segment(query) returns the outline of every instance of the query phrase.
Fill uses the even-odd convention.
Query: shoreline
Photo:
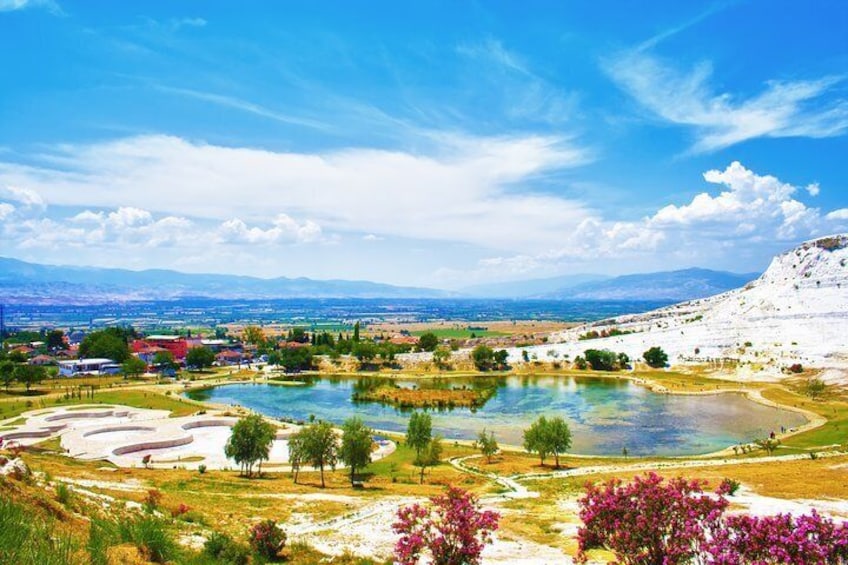
[[[423,375],[407,374],[396,374],[388,375],[372,372],[357,374],[309,372],[307,376],[323,378],[331,377],[352,379],[365,376],[393,379],[471,378],[478,377],[511,377],[532,376],[561,378],[565,377],[580,378],[626,379],[657,394],[668,394],[686,396],[699,396],[727,394],[742,394],[750,401],[767,406],[801,414],[806,418],[807,422],[789,431],[777,435],[777,439],[785,439],[820,427],[829,422],[827,418],[810,410],[773,401],[762,396],[762,388],[766,383],[751,383],[757,388],[727,388],[719,390],[690,391],[684,390],[678,391],[670,389],[655,380],[630,373],[624,374],[605,374],[601,372],[590,372],[583,374],[545,372],[532,374],[510,372],[499,374],[489,372],[463,373],[459,374],[441,373]],[[182,395],[187,392],[213,388],[220,386],[246,384],[280,386],[301,386],[295,382],[272,382],[267,376],[259,379],[243,379],[211,383],[200,383],[195,386],[184,385],[180,391],[180,396],[186,400],[205,405],[217,410],[251,410],[241,405],[223,405],[207,401],[194,400]],[[647,459],[651,458],[676,460],[683,459],[707,459],[726,456],[732,453],[733,446],[728,446],[719,450],[701,454],[641,456],[631,456],[640,459]],[[568,453],[567,456],[578,458],[602,458],[617,459],[618,455],[602,455],[575,453]],[[522,447],[509,444],[501,444],[502,449],[514,452],[524,452]],[[461,439],[454,439],[449,441],[462,445],[473,445],[475,440]],[[374,429],[376,433],[391,435],[403,435],[402,432]],[[272,417],[263,415],[275,421],[280,421]],[[257,376],[261,376],[262,372],[256,372]],[[767,383],[774,385],[780,383]]]

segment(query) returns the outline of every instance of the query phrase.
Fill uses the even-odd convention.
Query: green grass
[[[53,520],[45,519],[23,506],[6,499],[0,499],[0,562],[19,565],[66,565],[81,564],[85,562],[78,553],[76,545],[71,537],[55,532]]]
[[[414,331],[410,333],[415,336],[420,336],[426,333],[433,333],[437,338],[444,339],[470,339],[473,333],[475,337],[496,337],[510,335],[504,332],[489,330],[469,330],[466,328],[434,328],[432,329]]]

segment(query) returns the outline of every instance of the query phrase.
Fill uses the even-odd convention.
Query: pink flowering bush
[[[431,555],[433,565],[480,565],[483,548],[491,541],[493,532],[498,528],[499,514],[491,511],[481,511],[478,500],[474,495],[456,487],[449,487],[446,494],[433,497],[429,507],[416,504],[402,508],[397,512],[397,522],[393,524],[393,530],[401,536],[395,547],[395,560],[400,565],[414,565],[418,563],[422,553],[427,549]]]
[[[586,495],[580,501],[580,517],[585,525],[578,530],[579,558],[585,561],[585,552],[594,548],[607,548],[615,553],[618,563],[629,565],[667,565],[690,562],[699,553],[707,540],[707,532],[718,527],[722,514],[729,504],[725,498],[704,493],[701,481],[677,478],[667,481],[653,472],[643,477],[636,477],[632,483],[624,484],[617,478],[600,487],[588,484]]]
[[[838,525],[831,520],[823,517],[814,510],[811,514],[794,517],[788,514],[763,517],[757,517],[744,515],[730,516],[725,519],[724,528],[716,532],[708,548],[709,563],[717,565],[773,564],[790,565],[819,565],[848,563],[848,525],[844,523]]]
[[[666,481],[653,472],[626,485],[616,478],[599,487],[588,485],[586,494],[579,502],[584,526],[578,531],[579,559],[585,563],[587,550],[604,547],[614,553],[620,565],[672,565],[683,564],[726,565],[824,565],[848,563],[848,524],[838,525],[815,512],[795,518],[787,514],[761,518],[742,515],[725,516],[732,482],[725,480],[714,493],[705,493],[701,481],[677,478]]]
[[[285,544],[287,537],[284,531],[279,528],[274,520],[268,519],[254,525],[250,530],[249,535],[249,542],[251,549],[265,558],[271,560],[275,559]]]

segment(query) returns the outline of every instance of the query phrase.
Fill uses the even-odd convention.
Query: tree
[[[127,360],[122,363],[122,371],[125,376],[139,375],[146,371],[147,365],[144,361],[139,358],[131,355]]]
[[[192,367],[201,370],[208,367],[211,367],[215,360],[215,354],[209,347],[203,346],[190,348],[186,354],[186,359],[185,359],[187,367]]]
[[[540,416],[524,433],[524,449],[531,453],[535,452],[539,454],[542,466],[547,455],[554,455],[556,460],[556,467],[559,468],[559,455],[566,452],[570,448],[572,440],[569,425],[560,417],[555,417],[548,419],[544,416]]]
[[[10,385],[15,379],[14,370],[15,372],[15,365],[12,361],[8,360],[2,360],[0,363],[0,380],[2,380],[4,387],[7,392]]]
[[[264,332],[260,327],[251,325],[244,328],[242,334],[242,338],[246,343],[259,346],[265,343],[266,339]]]
[[[472,350],[472,359],[476,368],[481,371],[485,371],[491,369],[494,363],[494,351],[489,347],[481,343]]]
[[[428,445],[432,438],[432,421],[429,413],[416,411],[411,414],[409,419],[406,437],[406,445],[415,450],[416,454],[416,458],[420,456],[422,452]]]
[[[617,354],[609,350],[588,349],[584,351],[584,356],[586,361],[594,371],[613,371],[619,369],[619,359]]]
[[[491,463],[491,457],[498,451],[499,447],[492,431],[487,434],[485,427],[480,433],[476,442],[476,446],[487,459],[487,463]]]
[[[14,379],[25,385],[27,393],[29,392],[32,385],[42,382],[46,377],[46,371],[44,367],[32,365],[21,364],[14,367]]]
[[[666,366],[668,362],[668,356],[663,349],[657,346],[653,346],[643,353],[643,357],[645,361],[650,367],[657,368],[662,368]]]
[[[432,496],[429,508],[417,504],[399,509],[393,531],[401,536],[395,547],[395,562],[401,565],[416,565],[425,549],[430,552],[433,565],[480,565],[483,548],[492,541],[492,533],[498,528],[499,514],[481,509],[478,500],[474,495],[451,485],[444,495]]]
[[[545,435],[547,428],[547,420],[545,416],[541,416],[531,424],[530,428],[523,431],[523,445],[525,450],[529,453],[537,453],[540,457],[540,464],[544,466],[544,460],[549,453],[548,449],[548,445],[545,439]]]
[[[64,340],[64,331],[56,329],[47,333],[46,338],[46,343],[47,347],[51,350],[63,349],[67,349],[67,346]]]
[[[428,332],[421,335],[418,342],[418,348],[422,351],[430,352],[434,351],[437,347],[439,343],[439,339],[433,332]]]
[[[827,385],[821,378],[809,378],[803,386],[804,394],[815,400],[825,395],[827,391]]]
[[[437,347],[433,353],[433,362],[438,368],[443,370],[449,367],[449,361],[451,356],[451,352],[449,348],[445,347]]]
[[[334,471],[338,458],[338,438],[331,424],[327,422],[321,421],[304,426],[297,434],[303,462],[309,462],[312,467],[320,470],[321,488],[325,488],[324,468],[329,465]]]
[[[495,366],[500,370],[506,370],[508,367],[508,353],[504,348],[493,353],[493,361]]]
[[[313,357],[311,347],[287,347],[280,350],[277,361],[283,367],[286,372],[295,372],[303,370],[307,370],[312,367]]]
[[[353,345],[352,352],[355,357],[360,361],[360,364],[365,364],[373,360],[376,356],[377,350],[374,344],[368,341],[358,341]]]
[[[161,374],[171,371],[175,371],[178,367],[173,355],[170,351],[159,351],[154,356],[153,363]]]
[[[355,481],[356,470],[365,467],[370,463],[373,443],[373,430],[366,426],[361,418],[355,416],[346,420],[342,427],[343,434],[339,454],[339,459],[350,468],[350,478],[352,487]]]
[[[552,417],[548,422],[545,437],[548,444],[548,452],[555,456],[555,464],[558,469],[560,465],[559,458],[560,454],[564,454],[571,446],[572,438],[570,429],[567,423],[560,417]]]
[[[80,345],[79,352],[81,358],[105,358],[110,359],[118,363],[122,363],[130,357],[130,352],[127,341],[130,330],[126,330],[123,328],[107,328],[107,329],[96,331],[89,334],[84,338]]]
[[[270,449],[277,433],[274,427],[258,414],[252,414],[239,419],[233,427],[232,432],[225,445],[225,455],[240,465],[242,474],[251,477],[253,472],[253,466],[259,461],[261,470],[261,461],[269,459]]]
[[[297,483],[300,468],[302,464],[306,459],[303,444],[303,438],[298,434],[293,434],[288,441],[289,462],[292,468],[293,480],[296,485]]]
[[[354,325],[353,336],[352,341],[355,342],[359,342],[360,340],[360,323],[358,320]]]

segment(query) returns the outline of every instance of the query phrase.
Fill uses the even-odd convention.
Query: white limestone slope
[[[678,304],[643,314],[622,316],[585,325],[551,336],[551,344],[528,348],[539,360],[550,361],[555,356],[561,359],[567,354],[572,359],[588,348],[607,349],[626,352],[633,359],[641,359],[642,353],[651,346],[660,346],[668,353],[670,364],[695,363],[725,359],[739,360],[745,367],[765,368],[763,372],[778,375],[781,368],[796,363],[811,367],[837,369],[831,373],[835,380],[848,366],[848,233],[810,241],[776,257],[762,276],[745,287],[711,297]],[[613,327],[634,333],[616,337],[579,341],[578,336],[592,330],[599,331]],[[520,362],[522,349],[510,350],[511,361]]]

